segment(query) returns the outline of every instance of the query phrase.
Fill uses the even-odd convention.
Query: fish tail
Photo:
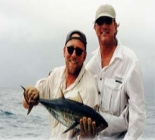
[[[32,105],[30,102],[29,107],[27,114],[28,115],[31,111],[33,107],[33,103]]]

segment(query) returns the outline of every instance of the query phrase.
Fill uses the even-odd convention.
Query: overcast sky
[[[86,34],[88,42],[88,55],[86,62],[90,59],[92,51],[98,47],[97,37],[96,36],[93,27],[93,23],[96,10],[102,4],[107,3],[113,5],[116,11],[116,19],[120,26],[118,30],[118,37],[121,42],[135,51],[141,63],[144,80],[145,90],[151,93],[155,92],[155,76],[154,72],[155,66],[155,19],[154,12],[155,14],[154,1],[152,0],[106,0],[36,0],[0,0],[0,87],[6,87],[19,88],[19,85],[27,86],[28,85],[34,85],[37,80],[46,76],[47,76],[49,71],[58,66],[64,65],[64,60],[62,51],[67,33],[74,29],[78,29],[82,31]]]

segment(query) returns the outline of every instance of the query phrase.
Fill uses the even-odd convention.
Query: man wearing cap
[[[86,66],[86,69],[90,71],[93,75],[95,77],[99,95],[100,97],[100,107],[99,109],[100,113],[105,119],[108,123],[108,128],[102,131],[98,136],[99,139],[110,139],[110,140],[118,138],[118,139],[131,140],[137,140],[143,132],[145,124],[145,103],[142,76],[139,60],[137,58],[134,52],[129,48],[120,44],[116,37],[118,25],[116,21],[116,14],[114,9],[111,5],[105,4],[107,5],[102,5],[97,9],[95,17],[94,27],[99,43],[99,47],[93,52],[93,56],[90,60]]]
[[[60,97],[60,89],[61,89],[65,97],[65,98],[74,99],[77,101],[81,101],[76,98],[79,96],[79,92],[82,99],[83,103],[93,108],[94,108],[98,105],[99,101],[97,91],[93,77],[85,68],[84,66],[84,62],[87,54],[86,50],[86,46],[87,42],[86,37],[81,31],[75,30],[68,33],[63,51],[64,56],[65,60],[65,66],[55,68],[52,72],[50,72],[49,76],[45,78],[40,80],[37,82],[35,87],[27,87],[26,90],[26,96],[30,102],[31,103],[37,104],[37,100],[35,100],[39,98],[50,99],[55,99]],[[50,124],[51,130],[50,139],[70,139],[73,133],[72,129],[68,133],[63,133],[67,128],[61,124],[59,123],[56,127],[55,124],[55,120],[50,114]],[[25,99],[23,99],[23,105],[27,110],[29,106],[30,105],[26,103]]]

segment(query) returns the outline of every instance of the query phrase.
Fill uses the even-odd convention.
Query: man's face
[[[83,43],[79,40],[77,39],[73,39],[69,41],[68,41],[65,47],[64,48],[64,55],[66,63],[66,69],[68,73],[68,74],[77,75],[78,75],[80,71],[84,61],[85,61],[86,55],[85,47]]]
[[[94,28],[98,37],[100,43],[105,45],[106,44],[110,44],[116,41],[114,41],[114,36],[116,32],[117,26],[117,24],[113,21],[115,20],[109,17],[100,17],[100,18],[96,20],[96,22],[94,26]]]

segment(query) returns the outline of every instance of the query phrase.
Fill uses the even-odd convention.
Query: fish
[[[76,129],[77,132],[80,132],[80,119],[84,117],[89,118],[96,122],[96,132],[99,132],[103,130],[108,127],[108,123],[105,120],[96,110],[85,104],[83,104],[83,102],[79,102],[80,99],[82,101],[82,99],[80,95],[80,93],[78,93],[79,96],[77,101],[71,99],[65,98],[62,91],[61,90],[61,94],[60,98],[54,99],[38,99],[38,102],[42,104],[48,111],[56,120],[54,128],[55,127],[56,127],[59,122],[68,128],[62,133],[65,133],[73,129]],[[28,114],[29,114],[33,107],[33,105],[31,104],[29,105]],[[24,90],[25,92],[25,89],[26,88],[22,87]],[[24,97],[26,96],[24,91]]]

